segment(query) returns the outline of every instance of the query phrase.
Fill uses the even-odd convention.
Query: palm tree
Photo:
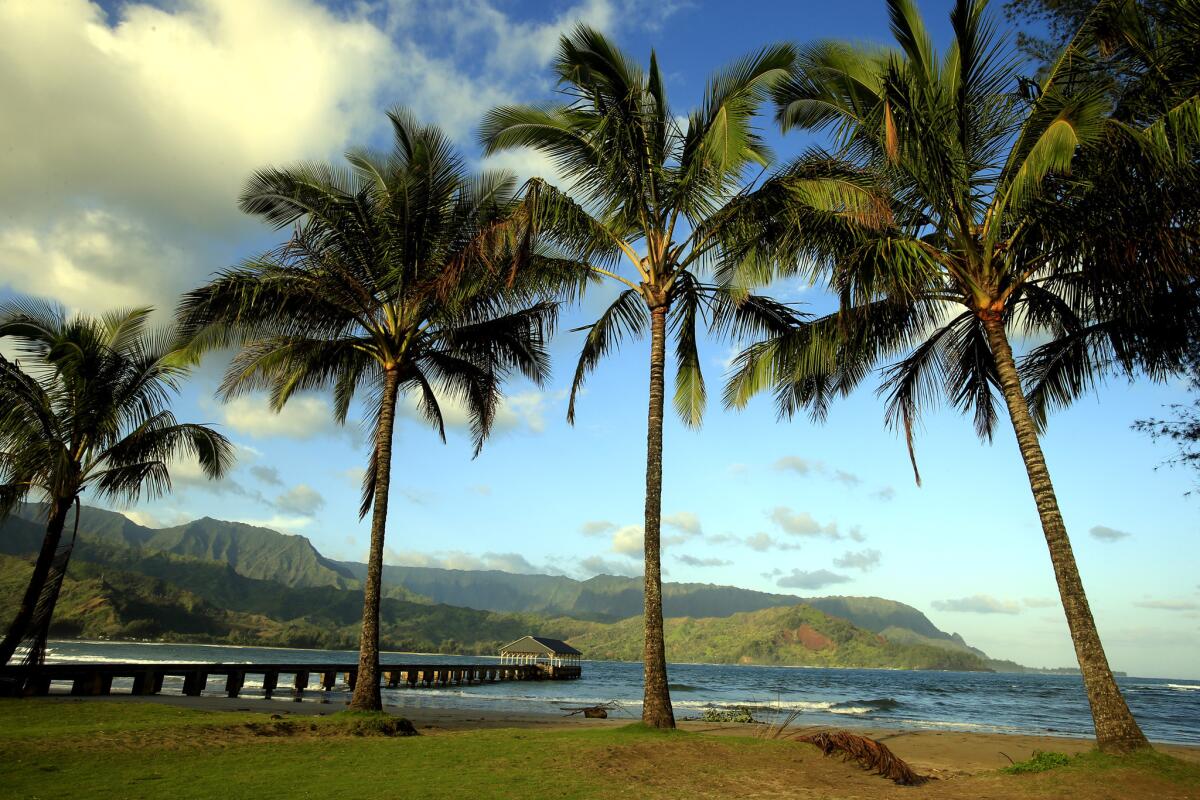
[[[911,454],[914,420],[941,390],[958,409],[972,412],[979,435],[990,438],[998,417],[995,393],[1002,395],[1024,461],[1054,569],[1102,750],[1125,751],[1148,746],[1113,678],[1087,600],[1039,441],[1046,410],[1090,386],[1103,351],[1128,367],[1161,372],[1178,366],[1188,325],[1166,322],[1161,310],[1195,308],[1194,292],[1178,289],[1191,279],[1189,227],[1170,216],[1173,209],[1112,192],[1114,181],[1084,181],[1071,171],[1083,161],[1119,151],[1127,190],[1138,192],[1178,191],[1199,131],[1197,98],[1163,112],[1156,122],[1141,127],[1112,120],[1104,83],[1085,79],[1090,31],[1085,27],[1031,92],[1019,96],[1014,63],[996,40],[980,0],[957,0],[951,15],[955,42],[940,58],[911,0],[888,0],[898,52],[823,41],[804,50],[794,75],[775,92],[782,127],[832,130],[839,151],[807,153],[792,171],[819,173],[876,199],[881,213],[859,219],[791,199],[792,242],[775,241],[806,257],[795,261],[810,269],[830,264],[830,283],[840,300],[839,312],[752,346],[737,359],[724,397],[730,406],[743,406],[758,390],[773,389],[782,416],[807,408],[820,419],[833,395],[848,392],[883,361],[888,423],[904,430]],[[1058,344],[1030,363],[1028,395],[1010,343],[1010,336],[1045,336]]]
[[[740,290],[731,292],[703,280],[703,271],[727,259],[753,259],[753,248],[732,246],[744,225],[741,212],[753,196],[745,173],[768,166],[771,155],[752,123],[772,84],[786,75],[795,54],[790,46],[765,47],[710,78],[704,104],[682,121],[670,111],[656,55],[651,52],[648,72],[596,30],[581,25],[561,40],[554,68],[569,103],[551,106],[506,106],[489,111],[480,129],[486,153],[528,146],[550,156],[572,188],[569,194],[537,178],[527,185],[525,215],[533,229],[585,263],[589,272],[622,285],[617,298],[587,331],[571,390],[567,421],[574,422],[576,396],[590,370],[626,339],[650,333],[649,394],[644,532],[644,723],[659,728],[674,727],[663,638],[660,554],[660,530],[666,337],[672,331],[675,342],[675,409],[687,426],[700,425],[706,396],[697,345],[697,325],[701,317],[717,335],[762,334],[787,328],[796,318],[787,306]],[[628,267],[627,277],[618,272],[620,262]]]
[[[501,172],[470,176],[444,134],[399,110],[389,113],[395,140],[390,154],[358,150],[347,154],[348,169],[318,163],[260,170],[250,179],[239,200],[242,209],[279,228],[295,224],[295,232],[286,244],[239,267],[222,272],[207,285],[185,294],[179,315],[201,347],[240,345],[218,391],[226,399],[257,389],[269,389],[271,408],[280,411],[298,391],[332,388],[336,421],[345,422],[355,397],[365,392],[373,443],[363,484],[360,518],[372,511],[358,673],[350,707],[364,710],[381,708],[379,681],[379,611],[395,417],[401,393],[414,393],[418,412],[445,438],[442,402],[462,403],[470,419],[476,455],[493,425],[502,379],[514,369],[540,385],[549,372],[544,343],[555,321],[556,303],[542,297],[561,288],[553,259],[546,258],[504,222],[514,208],[515,179]]]
[[[47,526],[43,543],[16,615],[0,647],[0,665],[10,662],[19,646],[25,645],[24,663],[37,666],[43,663],[49,626],[78,530],[80,497],[85,491],[100,499],[131,504],[144,495],[155,497],[170,490],[170,462],[183,457],[195,457],[208,478],[219,478],[233,462],[233,448],[223,436],[206,426],[177,422],[168,403],[192,365],[173,330],[149,328],[150,308],[114,312],[95,318],[81,315],[70,317],[60,307],[20,298],[0,305],[0,339],[11,341],[20,357],[13,362],[0,355],[0,520],[31,496],[46,503]],[[64,530],[71,506],[75,506],[74,532],[64,541]]]

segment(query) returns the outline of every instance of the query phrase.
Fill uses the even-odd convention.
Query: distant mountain
[[[294,588],[237,575],[230,566],[167,554],[138,559],[133,548],[91,544],[83,546],[65,581],[51,634],[57,638],[132,639],[352,649],[356,646],[362,599],[360,592],[329,587]],[[687,662],[978,670],[987,668],[977,656],[924,645],[900,644],[800,604],[707,619],[671,618],[666,623],[667,644],[673,660]],[[381,610],[381,644],[390,650],[492,655],[505,643],[530,632],[565,639],[593,659],[637,660],[641,654],[643,628],[640,616],[612,624],[526,614],[500,613],[384,598]],[[27,559],[0,555],[0,618],[11,616],[30,569]],[[135,571],[145,568],[174,576],[182,585]]]
[[[325,559],[306,537],[283,534],[266,528],[205,518],[169,528],[155,529],[138,525],[119,513],[84,506],[81,516],[77,560],[161,580],[232,612],[264,615],[273,620],[302,620],[292,632],[324,642],[340,636],[354,636],[354,629],[332,633],[357,622],[321,611],[322,606],[353,609],[366,565]],[[391,600],[483,612],[579,622],[611,623],[640,616],[642,609],[642,580],[603,574],[581,582],[570,577],[396,566],[385,566],[385,592]],[[802,604],[905,647],[930,647],[986,659],[986,655],[962,641],[961,637],[939,630],[921,611],[903,603],[876,597],[800,597],[711,584],[664,583],[664,615],[669,618],[714,619]],[[23,554],[35,553],[42,537],[43,508],[30,503],[0,525],[0,553]],[[413,629],[404,634],[426,643],[434,631]],[[559,638],[580,629],[560,621]],[[446,635],[431,641],[460,640],[458,636]],[[629,640],[622,634],[611,642]]]
[[[385,566],[384,579],[434,601],[494,611],[530,612],[600,621],[616,621],[638,615],[642,610],[642,579],[602,575],[582,581],[563,576],[527,575],[493,571],[470,571],[419,567]],[[919,609],[891,600],[875,597],[801,597],[712,584],[664,582],[663,587],[664,617],[717,617],[803,603],[876,633],[887,631],[906,638],[905,643],[921,643],[983,655],[966,645],[957,635],[940,631]],[[356,576],[365,575],[365,565],[346,562],[342,564]]]
[[[288,586],[332,586],[344,588],[359,583],[352,571],[345,566],[322,556],[306,537],[283,534],[270,529],[205,517],[179,526],[156,529],[139,526],[120,513],[84,506],[81,513],[80,534],[86,540],[129,547],[149,552],[160,552],[226,563],[241,575],[278,582]],[[35,522],[44,520],[44,507],[36,504],[25,504],[17,511],[16,518]],[[11,519],[0,530],[0,552],[17,552],[4,542]],[[73,516],[69,516],[67,525],[73,525]]]
[[[671,660],[681,662],[821,666],[826,667],[979,670],[986,668],[981,658],[970,653],[924,644],[897,643],[807,605],[792,605],[716,618],[669,618],[664,623],[665,644]],[[632,660],[642,657],[643,629],[641,617],[596,627],[571,639],[571,644],[592,657]]]
[[[362,610],[362,593],[328,587],[292,589],[268,582],[235,584],[246,590],[245,595],[211,595],[202,587],[196,592],[159,578],[81,559],[73,561],[64,584],[50,634],[56,638],[123,639],[339,649],[356,649]],[[532,615],[502,614],[384,598],[381,609],[381,644],[385,649],[443,653],[494,654],[500,646],[532,631],[567,639],[594,624],[570,620],[550,620]],[[30,571],[26,559],[0,555],[0,619],[11,618]],[[202,563],[181,559],[179,565],[203,572]]]

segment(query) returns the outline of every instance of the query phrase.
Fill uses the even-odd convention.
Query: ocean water
[[[670,664],[668,670],[676,718],[698,717],[709,707],[753,706],[755,717],[768,720],[799,710],[796,725],[941,729],[1065,736],[1090,736],[1092,723],[1079,676],[886,670],[767,667],[736,665]],[[616,702],[620,707],[609,716],[640,718],[642,672],[640,663],[584,661],[582,679],[574,681],[507,682],[428,688],[384,689],[384,704],[401,709],[443,708],[522,713],[557,713],[562,706]],[[49,662],[272,663],[355,664],[356,652],[173,644],[56,641],[50,644]],[[1175,680],[1130,677],[1117,679],[1145,734],[1155,741],[1200,744],[1200,680]],[[384,662],[411,664],[489,663],[496,658],[387,653]],[[310,701],[344,702],[347,693],[311,690],[304,696]],[[248,675],[243,696],[254,696],[262,681]],[[223,678],[213,677],[205,694],[223,695]],[[166,679],[164,693],[181,692],[182,679]],[[128,691],[130,681],[117,680],[113,692]],[[280,703],[291,702],[288,690],[274,695]],[[290,686],[290,679],[281,678],[279,686]]]

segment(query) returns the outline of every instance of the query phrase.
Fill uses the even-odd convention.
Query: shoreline
[[[941,777],[967,776],[995,770],[1031,758],[1036,751],[1053,751],[1072,755],[1094,750],[1094,738],[1034,734],[922,729],[867,725],[838,726],[801,725],[789,727],[784,737],[821,730],[846,729],[881,742],[916,769]],[[608,719],[588,719],[563,713],[490,711],[387,705],[384,712],[409,719],[421,735],[440,736],[487,729],[556,730],[623,727],[640,721],[635,715],[619,713]],[[345,710],[345,702],[292,702],[259,698],[189,697],[172,695],[87,697],[55,695],[42,699],[57,703],[151,703],[212,712],[251,712],[290,717],[323,716]],[[712,723],[695,720],[679,721],[678,728],[686,732],[716,736],[762,737],[769,726],[759,723]],[[1152,742],[1156,751],[1200,765],[1200,745]]]

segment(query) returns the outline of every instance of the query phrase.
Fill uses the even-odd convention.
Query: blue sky
[[[647,2],[511,3],[500,0],[404,0],[324,6],[309,0],[191,0],[154,5],[15,2],[0,6],[0,91],[13,109],[0,120],[0,231],[0,288],[40,295],[86,311],[145,302],[169,308],[177,293],[278,238],[237,213],[232,199],[251,168],[303,158],[334,158],[350,144],[386,142],[382,110],[398,103],[445,127],[475,163],[474,125],[491,104],[552,98],[548,64],[558,34],[580,18],[604,28],[640,59],[656,48],[678,114],[697,102],[710,71],[771,40],[831,37],[887,41],[886,15],[879,0],[785,3]],[[767,398],[736,414],[713,405],[698,433],[670,419],[665,430],[664,565],[669,580],[720,583],[797,594],[879,595],[910,603],[991,654],[1035,665],[1070,665],[1074,658],[1029,489],[1011,432],[1002,424],[992,445],[978,442],[969,421],[948,410],[929,413],[916,444],[924,485],[915,487],[903,441],[884,427],[881,405],[870,384],[834,408],[826,424],[778,423]],[[604,303],[600,291],[567,313],[553,347],[555,375],[544,389],[514,382],[499,430],[476,460],[459,429],[445,446],[410,416],[398,427],[388,539],[391,562],[557,572],[585,578],[598,572],[638,574],[644,471],[647,344],[634,342],[594,373],[579,404],[577,426],[565,425],[565,396],[581,336],[570,332]],[[1196,677],[1198,663],[1197,508],[1188,473],[1155,467],[1170,453],[1128,429],[1131,422],[1187,397],[1180,386],[1117,381],[1054,419],[1043,444],[1097,619],[1115,668],[1145,675]],[[203,515],[254,522],[307,536],[328,556],[364,560],[367,524],[356,521],[358,474],[366,453],[357,429],[335,429],[324,396],[305,397],[277,418],[256,397],[223,407],[212,396],[222,363],[206,363],[177,403],[180,417],[217,423],[240,445],[240,466],[221,484],[206,484],[189,465],[179,465],[174,495],[131,510],[147,524],[166,525]],[[783,282],[774,291],[814,312],[831,307],[820,289]],[[707,342],[704,358],[711,396],[717,396],[730,349]],[[488,163],[528,175],[546,172],[544,160],[517,152]],[[938,41],[946,42],[948,2],[920,4]],[[784,159],[810,140],[777,135],[763,120],[769,139]]]

